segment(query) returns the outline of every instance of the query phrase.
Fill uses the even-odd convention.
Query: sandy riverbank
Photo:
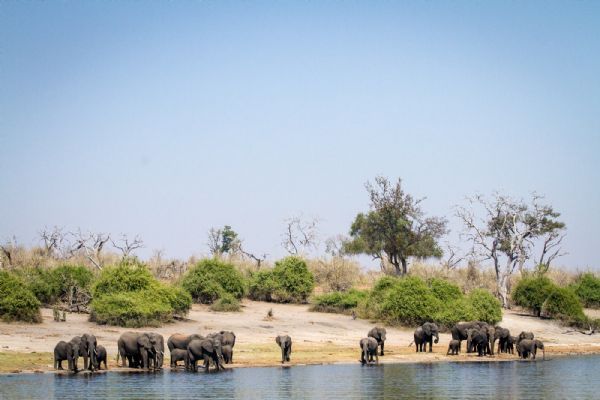
[[[24,371],[28,370],[49,371],[53,369],[51,354],[56,343],[61,340],[70,340],[74,335],[90,332],[95,334],[99,343],[105,346],[109,354],[109,368],[117,367],[115,360],[118,337],[125,331],[154,331],[162,334],[166,340],[172,333],[206,333],[219,330],[230,330],[235,332],[237,337],[234,353],[235,366],[260,366],[279,365],[280,352],[274,340],[277,334],[289,334],[293,339],[292,365],[349,362],[358,362],[358,342],[374,324],[365,320],[355,319],[344,315],[308,312],[308,306],[244,301],[243,311],[239,313],[212,313],[206,306],[194,305],[186,321],[180,321],[157,328],[133,329],[97,325],[88,321],[86,314],[69,314],[66,322],[54,322],[51,309],[42,309],[43,323],[35,325],[16,323],[0,323],[0,372]],[[600,354],[600,335],[585,335],[576,332],[564,333],[569,330],[552,321],[542,320],[512,311],[506,311],[501,325],[516,333],[524,330],[534,332],[547,346],[546,355]],[[440,334],[440,344],[434,346],[434,353],[414,353],[414,347],[407,347],[412,340],[413,329],[387,327],[386,355],[380,361],[393,362],[475,361],[477,357],[473,354],[450,357],[445,355],[450,334]],[[502,354],[489,360],[516,360],[516,356]],[[273,309],[274,318],[265,318],[269,309]]]

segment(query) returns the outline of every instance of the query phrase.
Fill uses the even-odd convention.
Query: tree
[[[310,220],[305,220],[300,216],[296,216],[286,220],[286,229],[282,237],[282,244],[286,251],[291,255],[297,255],[309,252],[312,249],[316,249],[319,245],[317,225],[318,225],[318,219],[314,218]]]
[[[463,222],[465,229],[464,235],[472,244],[474,252],[484,259],[491,259],[495,267],[497,291],[504,308],[509,308],[508,293],[508,288],[510,277],[516,269],[522,271],[527,260],[531,258],[536,244],[541,240],[545,242],[540,260],[548,263],[560,254],[559,246],[562,239],[561,233],[565,228],[565,224],[556,219],[561,215],[550,206],[539,204],[543,197],[533,194],[530,204],[497,193],[489,200],[480,195],[468,198],[469,205],[465,207],[457,207],[456,215]],[[483,208],[483,218],[476,218],[476,207]],[[548,243],[554,244],[552,253],[548,255]]]
[[[97,268],[101,270],[103,267],[103,261],[101,255],[101,253],[105,245],[110,239],[110,235],[101,233],[92,233],[84,234],[79,230],[74,244],[73,252],[82,251],[87,259]]]
[[[112,246],[121,251],[122,255],[122,259],[125,259],[131,256],[134,251],[145,246],[142,240],[137,234],[132,240],[124,233],[118,243],[111,239]]]
[[[371,201],[370,210],[367,214],[359,213],[352,224],[350,232],[351,238],[345,245],[346,252],[353,254],[367,254],[381,261],[382,267],[386,261],[394,266],[397,275],[406,275],[409,257],[441,257],[443,252],[437,242],[446,232],[446,219],[434,217],[426,217],[421,208],[421,204],[424,199],[416,199],[403,191],[400,179],[394,184],[384,177],[376,177],[374,186],[368,182],[365,186]]]
[[[211,228],[208,233],[208,244],[210,252],[215,256],[218,256],[224,254],[232,254],[240,251],[241,242],[237,234],[230,226],[226,225],[221,229]]]

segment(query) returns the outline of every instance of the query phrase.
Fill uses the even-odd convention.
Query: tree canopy
[[[386,261],[394,266],[396,273],[400,275],[407,274],[408,257],[441,257],[443,252],[437,241],[446,233],[446,219],[434,217],[426,217],[421,208],[421,204],[424,199],[416,199],[403,191],[400,179],[394,184],[384,177],[376,177],[374,185],[369,182],[365,185],[371,201],[370,210],[366,213],[359,213],[352,224],[350,230],[351,240],[345,243],[345,252],[353,254],[367,254],[381,261],[383,266]]]

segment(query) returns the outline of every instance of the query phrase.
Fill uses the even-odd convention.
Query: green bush
[[[20,268],[15,270],[15,273],[19,276],[29,289],[42,304],[49,305],[55,303],[59,296],[60,292],[60,282],[55,279],[50,269],[39,267],[32,267],[30,268]]]
[[[475,320],[475,314],[473,306],[469,298],[463,296],[462,298],[456,299],[443,304],[443,306],[434,316],[433,320],[443,329],[449,329],[457,323],[461,321],[471,321]]]
[[[241,310],[240,302],[232,295],[228,293],[224,293],[222,297],[220,298],[209,307],[212,311],[221,312],[237,312]]]
[[[33,293],[29,290],[27,286],[18,276],[4,271],[0,271],[0,318],[5,321],[20,321],[38,323],[42,321],[41,315],[39,310],[40,302]]]
[[[80,265],[62,265],[51,270],[51,274],[54,281],[56,282],[59,289],[59,296],[65,295],[74,288],[81,290],[89,290],[91,286],[94,276],[93,272],[87,267]]]
[[[591,273],[585,273],[580,276],[572,286],[572,288],[585,307],[592,308],[600,308],[600,279]]]
[[[333,292],[317,296],[314,297],[312,302],[311,311],[341,313],[347,313],[354,309],[356,309],[360,303],[366,301],[369,294],[365,291],[360,291],[355,289],[351,289],[346,292]]]
[[[278,283],[272,270],[261,270],[251,274],[248,287],[248,295],[251,299],[261,301],[267,301],[269,302],[274,300],[273,296],[280,288]]]
[[[512,293],[512,300],[517,305],[532,310],[536,316],[540,316],[542,305],[549,295],[556,287],[547,277],[541,276],[537,276],[535,277],[526,277],[520,280],[515,287]]]
[[[381,309],[381,318],[392,323],[402,323],[410,325],[414,325],[421,324],[428,321],[432,321],[442,306],[442,302],[435,297],[432,291],[423,280],[417,277],[408,277],[401,280],[389,290],[385,297]]]
[[[233,264],[227,263],[217,259],[208,259],[201,261],[186,273],[182,281],[182,287],[189,292],[194,300],[201,303],[210,304],[227,293],[239,299],[243,296],[245,291],[244,284],[244,280],[240,272],[236,270]]]
[[[52,269],[38,267],[17,269],[16,272],[23,280],[39,301],[43,304],[49,305],[53,304],[60,299],[66,300],[70,298],[76,297],[78,293],[85,292],[88,298],[91,283],[94,277],[93,273],[86,266],[63,265]]]
[[[143,265],[136,262],[125,262],[116,266],[104,268],[93,286],[94,297],[90,305],[91,309],[90,320],[98,323],[128,327],[159,326],[163,323],[171,321],[176,316],[180,317],[186,315],[193,303],[190,294],[181,288],[163,284],[153,277],[149,270]]]
[[[544,302],[542,308],[542,315],[562,320],[566,322],[580,322],[586,320],[581,303],[573,290],[569,288],[563,288],[555,287]]]
[[[463,296],[463,294],[459,287],[449,282],[449,281],[438,278],[432,278],[428,280],[428,284],[432,291],[435,297],[440,300],[446,302],[461,299]]]
[[[273,271],[274,278],[279,286],[275,292],[278,301],[285,302],[306,303],[307,299],[311,295],[314,288],[314,278],[312,274],[309,270],[305,261],[298,257],[294,256],[290,256],[276,262]]]
[[[470,304],[473,310],[473,314],[471,320],[483,321],[491,324],[495,324],[502,320],[502,314],[501,305],[498,299],[495,297],[488,291],[484,289],[475,289],[467,297]]]

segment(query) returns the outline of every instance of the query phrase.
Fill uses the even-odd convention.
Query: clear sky
[[[285,254],[280,244],[285,219],[296,214],[319,217],[321,238],[347,232],[356,213],[369,207],[364,183],[378,175],[403,178],[406,189],[416,196],[428,196],[423,208],[431,215],[448,216],[453,233],[461,227],[452,216],[452,207],[469,194],[499,190],[518,197],[536,191],[546,195],[568,225],[567,256],[558,262],[576,268],[598,268],[600,211],[600,1],[459,2],[317,1],[278,2],[4,1],[0,3],[0,239],[16,236],[24,244],[35,244],[37,231],[46,226],[141,235],[147,246],[143,256],[162,248],[169,257],[182,257],[206,252],[206,233],[211,226],[233,225],[251,251],[269,253],[272,259]]]

